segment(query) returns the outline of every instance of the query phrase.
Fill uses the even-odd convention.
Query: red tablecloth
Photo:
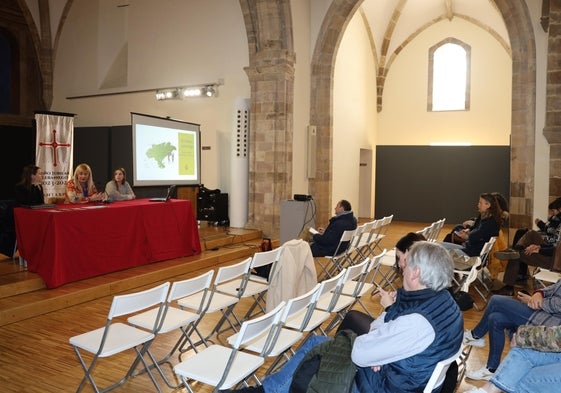
[[[59,205],[53,209],[40,209],[14,208],[18,249],[21,256],[26,259],[29,271],[38,273],[50,289],[66,283],[143,264],[197,254],[201,252],[197,223],[190,202],[186,200],[171,200],[167,202],[149,202],[146,198],[137,200],[117,202],[107,205]]]

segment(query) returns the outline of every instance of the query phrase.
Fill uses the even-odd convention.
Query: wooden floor
[[[0,261],[0,392],[28,392],[73,392],[84,374],[68,342],[69,337],[98,327],[103,326],[112,298],[116,294],[130,292],[149,287],[159,283],[194,276],[217,266],[234,262],[253,254],[261,241],[261,233],[257,231],[220,227],[209,227],[203,222],[200,234],[203,252],[198,256],[155,263],[65,285],[59,288],[49,290],[42,287],[40,278],[20,268],[18,264],[7,257]],[[131,354],[122,354],[99,362],[94,374],[99,385],[104,386],[120,377],[131,360]],[[422,229],[427,223],[392,222],[387,236],[380,245],[386,248],[391,249],[398,239],[407,232]],[[152,392],[155,388],[145,374],[128,381],[114,392]],[[177,339],[177,333],[159,336],[152,347],[155,355],[163,355]],[[487,349],[473,348],[467,368],[476,368],[486,363]],[[471,329],[478,321],[482,312],[472,309],[464,313],[465,327]],[[376,316],[381,310],[376,297],[365,296],[367,305]],[[457,391],[462,392],[472,386],[479,386],[483,384],[467,380],[462,382]],[[213,315],[209,315],[203,320],[202,329],[216,321]],[[197,392],[212,392],[210,388],[200,385],[195,387]],[[448,223],[441,233],[441,237],[453,226]],[[239,306],[241,311],[249,306],[242,301]],[[94,391],[87,383],[85,392]],[[162,383],[162,391],[171,391]],[[166,370],[172,378],[171,367]],[[221,342],[225,337],[217,337]]]

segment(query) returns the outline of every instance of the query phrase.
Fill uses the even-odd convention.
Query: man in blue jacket
[[[312,239],[311,246],[312,255],[315,257],[319,257],[333,255],[337,248],[339,242],[344,231],[349,230],[353,230],[357,228],[357,220],[354,216],[350,203],[346,200],[340,200],[335,207],[335,215],[331,218],[327,227],[325,228],[318,228],[318,233],[314,234]],[[339,250],[340,252],[346,249],[345,245],[343,244],[343,248]]]

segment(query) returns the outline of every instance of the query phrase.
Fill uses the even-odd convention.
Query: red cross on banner
[[[69,178],[73,163],[73,145],[74,123],[74,115],[69,115],[49,114],[37,113],[35,115],[37,135],[36,136],[36,165],[42,168],[44,172],[43,188],[46,201],[48,202],[65,196],[66,186],[66,182]]]

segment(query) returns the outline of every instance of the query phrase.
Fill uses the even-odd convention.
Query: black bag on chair
[[[474,306],[474,301],[470,294],[464,291],[459,290],[452,294],[461,311],[465,311],[470,309]]]
[[[267,279],[268,281],[271,268],[271,264],[268,264],[268,265],[256,267],[254,270],[256,275]],[[272,243],[270,238],[264,238],[260,246],[259,252],[269,251],[272,250]]]

